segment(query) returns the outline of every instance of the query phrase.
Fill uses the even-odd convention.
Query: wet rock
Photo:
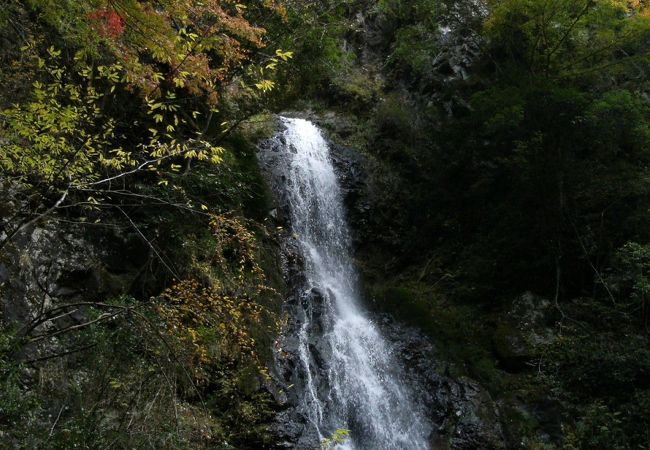
[[[344,197],[344,202],[348,208],[353,207],[364,185],[366,176],[364,169],[364,160],[360,153],[352,149],[330,142],[330,153],[333,164],[337,172],[339,184]]]
[[[416,389],[415,395],[423,399],[430,417],[434,425],[434,431],[430,438],[431,449],[452,449],[456,450],[485,449],[506,449],[505,439],[498,406],[487,391],[477,382],[466,377],[452,378],[447,373],[447,368],[439,362],[434,346],[429,339],[416,329],[404,326],[383,315],[380,321],[382,330],[387,339],[393,343],[395,353],[400,355],[406,366],[408,383]]]
[[[353,244],[358,247],[361,243],[359,240],[360,236],[354,231],[363,228],[362,224],[367,223],[371,210],[366,193],[368,180],[368,174],[365,169],[367,162],[361,153],[353,149],[330,142],[330,152],[333,164],[337,174],[347,215],[347,220],[351,227]]]
[[[499,419],[497,407],[487,391],[476,382],[464,377],[454,381],[456,385],[452,391],[451,403],[456,409],[454,413],[456,420],[452,418],[449,433],[449,442],[450,448],[459,450],[482,449],[498,449],[505,448],[505,440]]]
[[[268,212],[268,216],[272,219],[273,222],[276,227],[284,227],[288,226],[289,222],[289,217],[285,208],[277,206]]]
[[[310,311],[312,317],[317,318],[321,315],[325,306],[324,304],[327,300],[326,298],[328,294],[321,289],[317,287],[313,287],[305,293],[302,303],[303,303],[303,308]]]
[[[276,416],[276,421],[272,427],[272,430],[278,438],[273,447],[277,449],[312,450],[320,448],[320,440],[318,435],[314,432],[312,427],[306,422],[295,408],[289,408]]]

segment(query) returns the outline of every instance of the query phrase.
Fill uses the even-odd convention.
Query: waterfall
[[[360,304],[355,272],[350,253],[351,242],[342,200],[342,195],[331,159],[328,145],[317,127],[307,120],[281,118],[285,128],[275,138],[274,151],[281,155],[281,167],[276,167],[275,190],[280,190],[293,235],[304,262],[304,284],[295,333],[297,341],[296,370],[300,372],[302,383],[298,408],[310,427],[323,439],[340,429],[350,430],[348,441],[336,447],[340,449],[396,450],[428,448],[427,439],[431,429],[422,408],[407,386],[397,355],[392,354],[390,345],[383,339],[376,325],[368,318]]]

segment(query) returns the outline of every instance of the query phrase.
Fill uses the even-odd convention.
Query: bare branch
[[[138,173],[142,171],[149,166],[155,163],[161,162],[168,159],[179,156],[187,152],[180,152],[162,156],[162,157],[150,160],[146,160],[134,169],[97,181],[80,185],[79,188],[94,186],[102,184],[109,183],[112,181],[126,177],[133,174]]]
[[[113,318],[120,314],[121,311],[113,313],[103,313],[97,318],[93,320],[76,325],[65,328],[52,333],[39,335],[34,337],[35,338],[30,339],[30,343],[34,343],[50,338],[86,327],[98,322]]]
[[[47,440],[48,440],[53,436],[55,428],[58,423],[62,413],[65,407],[65,403],[63,403],[53,424],[50,430]]]

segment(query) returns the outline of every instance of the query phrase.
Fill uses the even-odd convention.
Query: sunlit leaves
[[[17,104],[0,112],[0,134],[8,142],[0,156],[0,169],[29,181],[44,181],[50,184],[90,181],[98,177],[97,170],[101,165],[121,169],[134,164],[129,154],[113,144],[115,133],[115,120],[101,117],[100,102],[102,98],[90,81],[93,72],[90,68],[82,71],[86,84],[82,86],[71,81],[64,70],[54,62],[61,52],[51,47],[48,51],[53,61],[49,63],[39,58],[38,63],[50,78],[47,82],[35,81],[31,100],[24,104]]]
[[[276,51],[276,56],[283,60],[283,61],[287,61],[293,57],[293,52],[288,51],[286,52],[283,51],[279,49],[277,50]]]
[[[180,115],[175,92],[167,92],[162,98],[146,99],[143,103],[145,115],[150,117],[149,138],[138,143],[124,142],[115,118],[105,114],[104,105],[114,101],[116,96],[127,88],[126,73],[123,65],[119,63],[95,67],[85,66],[77,71],[63,68],[56,62],[62,52],[53,48],[48,49],[49,60],[35,57],[43,73],[41,80],[33,81],[31,98],[27,102],[13,105],[0,112],[0,137],[3,141],[3,151],[0,155],[0,169],[13,176],[27,182],[76,187],[83,187],[98,182],[102,178],[136,169],[149,170],[156,162],[172,158],[194,159],[216,163],[221,162],[224,149],[207,141],[196,131],[195,137],[177,134],[177,127],[186,126],[186,121]],[[179,172],[180,164],[172,163],[170,167],[171,172]]]
[[[276,49],[275,56],[270,58],[263,68],[260,68],[258,72],[252,71],[248,72],[253,76],[257,76],[262,79],[254,83],[256,89],[264,93],[272,91],[276,86],[276,82],[265,77],[265,69],[269,71],[275,71],[280,63],[289,61],[293,56],[293,52],[289,51],[283,51],[280,49]]]
[[[264,92],[267,92],[272,90],[275,86],[275,82],[271,80],[261,80],[260,82],[256,83],[255,84],[256,88]]]

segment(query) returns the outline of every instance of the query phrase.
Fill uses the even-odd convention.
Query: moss
[[[257,146],[261,141],[271,138],[277,130],[277,120],[275,116],[268,114],[260,114],[243,123],[238,131],[229,138],[225,145],[230,149],[232,171],[237,174],[236,188],[243,193],[240,204],[245,215],[251,218],[262,221],[267,215],[272,203],[272,196],[262,175],[257,157]]]
[[[255,145],[261,141],[272,137],[277,130],[277,120],[275,115],[268,113],[261,113],[251,117],[240,125],[238,132],[251,145]]]
[[[500,410],[501,416],[501,420],[508,435],[509,440],[522,442],[525,441],[525,437],[533,435],[536,430],[539,429],[539,423],[534,416],[520,405],[514,400],[507,402],[502,402],[502,406]]]
[[[430,325],[428,318],[431,314],[431,306],[423,296],[418,291],[402,286],[388,286],[379,288],[376,295],[380,302],[380,308],[391,311],[402,319],[428,328]]]
[[[448,302],[440,293],[425,284],[417,282],[404,282],[396,284],[376,286],[370,290],[379,309],[389,312],[402,321],[418,327],[434,339],[443,358],[448,360],[458,375],[469,375],[483,382],[491,382],[497,379],[495,364],[488,338],[490,331],[484,322],[479,321],[480,312],[472,306]]]
[[[333,85],[336,90],[336,95],[348,100],[353,102],[352,107],[362,108],[368,106],[379,98],[383,89],[383,82],[381,78],[368,72],[367,68],[362,69],[356,68],[339,75],[333,81]]]
[[[260,390],[261,386],[260,380],[260,376],[258,368],[252,365],[247,367],[240,371],[237,377],[236,382],[238,388],[244,395],[251,396]]]

